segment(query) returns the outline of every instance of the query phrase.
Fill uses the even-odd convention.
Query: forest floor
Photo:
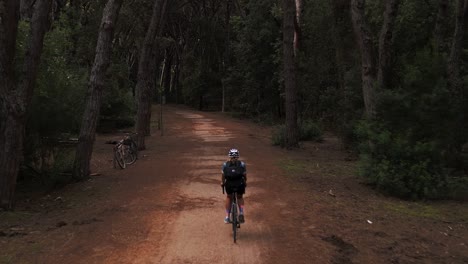
[[[120,138],[119,134],[98,135],[92,162],[94,176],[88,181],[69,185],[59,190],[32,197],[19,192],[16,210],[12,212],[0,212],[0,263],[274,263],[468,263],[468,207],[466,203],[445,201],[433,202],[409,202],[383,196],[361,183],[356,176],[357,163],[346,154],[336,137],[326,136],[321,143],[306,142],[298,150],[285,150],[271,145],[269,127],[260,126],[249,121],[231,118],[221,113],[196,111],[182,106],[164,106],[163,135],[157,129],[157,121],[153,122],[154,134],[147,138],[147,150],[141,152],[139,161],[124,170],[114,169],[112,165],[112,146],[103,143],[108,140]],[[231,226],[224,224],[223,194],[219,184],[221,168],[230,147],[237,147],[247,166],[249,180],[246,195],[246,222],[241,227],[237,243],[233,244]],[[154,106],[153,120],[157,118],[159,106]]]

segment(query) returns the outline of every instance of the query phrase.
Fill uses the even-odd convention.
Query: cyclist
[[[226,188],[227,195],[225,204],[226,216],[224,220],[226,224],[230,223],[230,219],[229,217],[231,206],[232,195],[235,188],[238,194],[239,214],[239,222],[244,223],[245,220],[244,215],[244,201],[243,196],[247,183],[246,164],[242,161],[239,160],[239,151],[234,148],[230,149],[228,154],[229,160],[223,163],[222,170],[222,180],[221,185]]]

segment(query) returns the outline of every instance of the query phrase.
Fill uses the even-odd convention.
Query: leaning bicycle
[[[122,139],[118,141],[109,141],[105,143],[107,143],[115,145],[113,149],[113,162],[114,168],[120,167],[121,169],[125,169],[127,164],[128,165],[134,164],[138,157],[138,150],[136,142],[134,137],[137,133],[126,133],[126,136]]]

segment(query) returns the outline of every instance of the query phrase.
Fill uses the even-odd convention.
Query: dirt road
[[[142,152],[138,162],[124,170],[111,169],[110,146],[102,143],[117,135],[102,135],[97,139],[93,161],[93,171],[100,174],[88,182],[76,184],[33,201],[21,200],[15,213],[0,213],[0,230],[4,230],[0,240],[3,250],[0,254],[0,263],[255,263],[468,263],[467,231],[468,211],[466,204],[452,203],[424,204],[405,202],[384,197],[361,185],[354,175],[356,163],[348,159],[335,138],[326,138],[323,143],[309,143],[301,150],[287,151],[271,146],[269,130],[246,121],[229,118],[219,113],[198,112],[184,107],[165,106],[163,136],[157,129],[147,140],[147,150]],[[224,213],[220,179],[221,165],[227,158],[227,151],[232,147],[238,148],[247,166],[249,182],[246,194],[246,223],[241,227],[237,244],[233,244],[230,225],[223,224]]]

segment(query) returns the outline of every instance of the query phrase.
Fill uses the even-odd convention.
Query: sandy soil
[[[356,164],[341,148],[338,139],[328,135],[322,143],[305,143],[301,149],[289,151],[272,146],[270,142],[270,129],[247,121],[230,118],[220,113],[199,112],[185,107],[165,106],[163,136],[156,128],[147,141],[147,150],[141,152],[139,161],[124,170],[112,169],[111,146],[103,143],[107,140],[119,138],[118,134],[99,135],[93,156],[93,172],[99,174],[88,181],[71,185],[48,194],[31,197],[21,195],[15,212],[0,212],[0,263],[281,263],[468,263],[468,207],[466,203],[448,202],[407,202],[379,195],[365,185],[355,176]],[[237,147],[247,165],[249,183],[246,194],[246,223],[241,227],[237,244],[233,243],[230,225],[224,225],[223,193],[219,185],[221,166],[230,147]],[[158,107],[154,107],[153,118],[157,117]]]

